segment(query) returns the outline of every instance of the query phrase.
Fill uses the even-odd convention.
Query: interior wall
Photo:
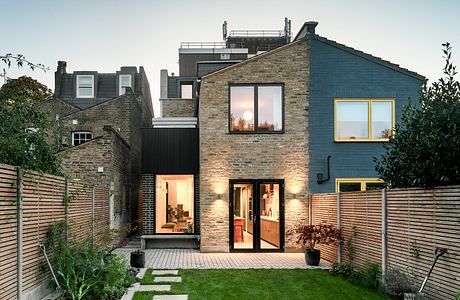
[[[156,232],[160,232],[161,230],[162,225],[166,223],[166,192],[165,194],[166,186],[166,182],[163,177],[164,176],[156,176],[156,191],[155,208],[156,228]]]

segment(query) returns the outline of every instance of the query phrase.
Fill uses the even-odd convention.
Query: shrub
[[[404,293],[410,293],[415,292],[414,288],[409,277],[404,273],[398,269],[389,269],[385,277],[386,287],[386,291],[389,295],[397,297],[402,297]]]
[[[363,268],[358,272],[358,284],[361,286],[372,289],[377,290],[379,289],[381,278],[381,272],[380,267],[379,265],[375,263],[367,262]]]
[[[286,235],[293,235],[298,237],[295,242],[305,248],[314,249],[316,244],[332,245],[336,245],[340,242],[341,238],[341,231],[332,225],[325,224],[313,225],[309,225],[299,224],[292,229],[287,231]]]
[[[331,274],[335,276],[341,276],[347,278],[351,277],[354,271],[354,270],[351,264],[341,263],[334,263],[332,266],[330,271],[328,272]]]
[[[106,247],[102,246],[93,246],[90,239],[76,243],[67,243],[64,237],[65,225],[61,222],[53,225],[49,228],[47,236],[47,247],[52,258],[53,267],[58,281],[64,293],[63,299],[81,300],[82,299],[119,299],[130,285],[135,282],[135,276],[129,272],[123,259],[115,255],[107,254]]]
[[[460,290],[457,294],[455,299],[458,300],[460,300]]]

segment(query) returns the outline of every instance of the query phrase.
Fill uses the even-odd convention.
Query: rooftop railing
[[[281,30],[231,30],[229,36],[227,37],[284,37],[285,35],[285,31]]]
[[[226,48],[226,43],[224,42],[181,42],[180,48],[182,49],[201,48]]]

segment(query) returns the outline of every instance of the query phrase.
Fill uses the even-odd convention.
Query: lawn
[[[321,270],[289,269],[252,269],[248,270],[234,269],[226,269],[224,270],[180,270],[179,274],[182,278],[182,283],[172,284],[172,290],[166,294],[187,294],[191,300],[206,299],[236,299],[240,300],[249,299],[287,299],[291,300],[300,299],[390,299],[373,291],[361,288]],[[154,294],[150,292],[137,292],[133,300],[151,300]],[[152,284],[154,280],[149,269],[141,284]]]

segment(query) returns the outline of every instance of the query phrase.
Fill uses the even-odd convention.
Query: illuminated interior
[[[194,182],[193,175],[156,175],[156,194],[155,215],[156,233],[190,234],[194,233]]]

